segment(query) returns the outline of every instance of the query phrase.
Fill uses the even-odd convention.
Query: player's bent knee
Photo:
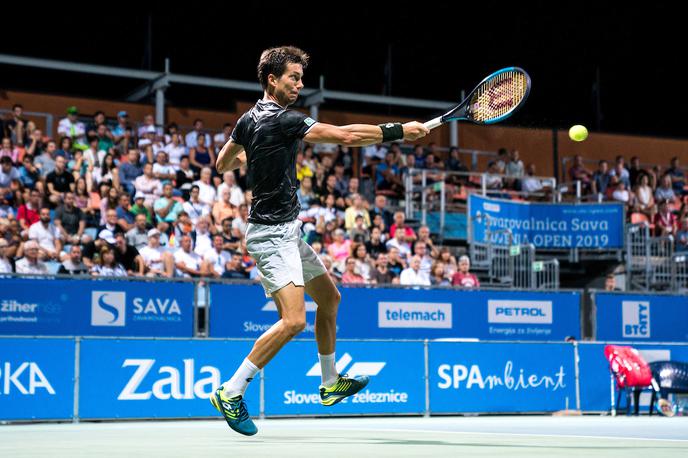
[[[287,333],[292,337],[297,335],[301,333],[306,327],[306,323],[305,319],[299,319],[295,320],[285,320],[284,325]]]

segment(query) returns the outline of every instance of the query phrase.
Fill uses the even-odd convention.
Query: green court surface
[[[258,421],[259,433],[252,437],[239,436],[228,428],[223,421],[158,421],[63,424],[21,424],[0,426],[0,457],[201,457],[222,456],[233,457],[256,456],[287,457],[382,457],[419,456],[486,457],[498,456],[519,457],[688,457],[688,418],[638,417],[603,417],[495,416],[485,417],[276,419]]]

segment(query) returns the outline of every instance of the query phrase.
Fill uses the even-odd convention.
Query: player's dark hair
[[[288,63],[301,64],[304,70],[309,62],[309,57],[306,52],[296,47],[290,46],[283,46],[268,49],[262,52],[258,65],[257,71],[258,75],[258,79],[263,89],[266,89],[268,84],[268,77],[271,73],[279,78],[285,71]]]

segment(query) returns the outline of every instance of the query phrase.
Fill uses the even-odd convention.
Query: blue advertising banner
[[[371,379],[369,385],[359,393],[333,406],[321,406],[318,388],[321,382],[321,370],[315,342],[296,341],[288,344],[265,369],[265,415],[321,415],[354,414],[421,413],[425,410],[424,355],[423,342],[352,342],[338,341],[336,367],[339,373],[347,373],[351,376],[368,375]]]
[[[688,342],[688,295],[649,295],[606,293],[599,292],[593,295],[596,308],[596,339],[606,341],[644,341],[667,342]]]
[[[0,335],[67,335],[191,337],[193,333],[193,308],[194,284],[187,283],[92,280],[22,279],[7,279],[2,281],[3,297],[0,301]]]
[[[444,289],[342,288],[342,300],[339,309],[337,337],[375,339],[474,338],[488,340],[563,340],[568,336],[580,337],[580,292],[549,293],[510,291],[475,291]],[[266,299],[260,285],[242,285],[212,284],[210,290],[210,337],[258,337],[278,320],[277,308],[271,299]],[[307,324],[304,335],[313,336],[317,305],[307,297],[306,308]]]
[[[28,420],[71,419],[73,414],[75,353],[75,342],[71,339],[22,339],[0,338],[0,420]]]
[[[604,348],[607,343],[590,343],[582,342],[578,344],[581,411],[609,411],[611,407],[611,381],[609,365],[604,355]],[[648,362],[671,360],[688,362],[688,345],[658,345],[638,343],[634,342],[625,344],[637,349],[643,358]],[[648,392],[641,395],[641,407],[648,408],[651,396]],[[625,407],[625,401],[622,400],[622,406]]]
[[[230,377],[252,348],[252,343],[245,341],[157,340],[111,340],[85,339],[81,341],[80,360],[80,391],[79,402],[81,418],[163,418],[208,417],[219,415],[207,399],[221,383]],[[259,383],[251,383],[245,396],[253,415],[259,415]]]
[[[534,412],[555,411],[576,407],[574,355],[573,346],[569,344],[534,344],[429,342],[430,410],[435,413],[492,412]]]
[[[501,229],[511,229],[514,244],[534,244],[536,248],[563,249],[611,249],[624,247],[624,210],[622,204],[609,203],[577,204],[527,203],[484,197],[472,193],[469,197],[469,241],[478,242],[487,242],[488,219],[494,244],[508,244],[504,233],[493,233]]]

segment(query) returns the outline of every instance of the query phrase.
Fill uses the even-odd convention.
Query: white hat
[[[145,199],[145,194],[143,192],[139,191],[138,191],[135,193],[134,200],[140,199],[138,198]]]
[[[148,231],[147,236],[150,237],[156,236],[160,236],[161,234],[159,230],[155,228],[153,228]]]
[[[101,239],[105,240],[106,242],[110,244],[114,244],[116,243],[113,232],[111,230],[107,229],[102,229],[104,230],[101,230],[98,236]]]
[[[145,133],[156,133],[157,131],[155,126],[151,125],[149,125],[146,129]]]

